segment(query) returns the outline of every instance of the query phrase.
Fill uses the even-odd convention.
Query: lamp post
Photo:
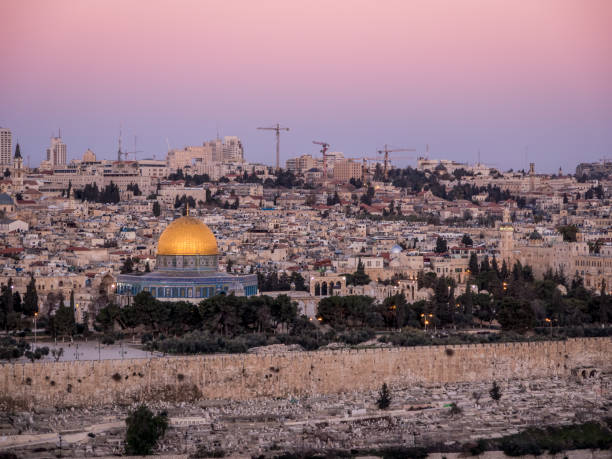
[[[545,318],[545,322],[547,322],[549,324],[550,328],[550,334],[551,338],[553,334],[552,325],[552,321],[549,317]]]
[[[35,312],[34,315],[34,350],[36,350],[37,344],[37,320],[38,312]]]
[[[422,319],[424,323],[424,328],[425,332],[427,329],[427,325],[429,325],[431,317],[432,318],[433,318],[433,314],[429,313],[429,314],[422,313],[421,316]]]

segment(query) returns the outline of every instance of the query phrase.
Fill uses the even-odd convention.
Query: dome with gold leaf
[[[214,235],[207,225],[198,219],[190,216],[184,216],[173,221],[162,233],[159,239],[157,253],[159,255],[217,255],[218,251],[216,239]]]
[[[184,216],[172,222],[162,233],[158,241],[157,256],[157,264],[161,269],[196,270],[208,270],[217,268],[218,250],[216,239],[210,228],[198,219],[190,216]]]

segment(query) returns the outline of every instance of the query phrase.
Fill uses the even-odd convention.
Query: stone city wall
[[[420,384],[431,385],[447,383],[570,376],[574,372],[598,373],[612,370],[612,338],[582,338],[561,341],[396,348],[382,349],[294,352],[275,354],[243,354],[156,358],[144,359],[4,364],[0,366],[0,406],[42,407],[96,406],[149,400],[190,401],[201,397],[207,399],[247,399],[259,397],[284,397],[377,389],[384,381],[395,387]]]

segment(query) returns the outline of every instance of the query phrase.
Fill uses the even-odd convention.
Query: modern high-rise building
[[[47,161],[53,166],[66,165],[66,144],[62,142],[61,135],[57,137],[52,137],[51,140],[50,148],[47,149]]]
[[[222,139],[218,138],[217,139],[204,142],[202,146],[189,146],[182,149],[176,149],[168,151],[167,160],[168,169],[173,172],[186,167],[193,167],[196,162],[200,165],[208,166],[212,163],[225,163],[244,162],[244,153],[241,141],[238,137],[232,136],[227,136]]]
[[[243,148],[241,142],[239,138],[235,136],[225,136],[223,144],[223,162],[244,162],[244,153]]]
[[[10,129],[0,127],[0,165],[7,166],[11,164],[12,152],[12,134]]]

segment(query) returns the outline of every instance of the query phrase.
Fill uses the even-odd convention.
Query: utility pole
[[[278,172],[280,169],[280,131],[287,131],[291,130],[287,127],[281,127],[278,122],[275,126],[269,127],[258,127],[257,130],[270,130],[275,131],[276,135],[276,171]]]

